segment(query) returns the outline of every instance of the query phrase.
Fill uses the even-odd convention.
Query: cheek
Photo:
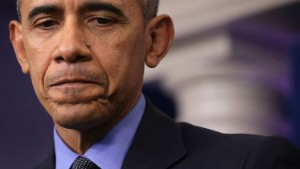
[[[45,67],[47,62],[51,61],[51,48],[52,44],[54,44],[51,40],[51,39],[46,40],[37,36],[28,35],[36,38],[25,39],[25,48],[27,56],[28,62],[29,60],[30,68],[34,71],[42,71],[42,68]]]
[[[40,96],[44,91],[44,77],[46,73],[48,67],[51,61],[50,52],[50,48],[49,43],[45,44],[43,43],[39,43],[39,41],[33,40],[30,39],[30,44],[28,40],[24,43],[28,62],[29,63],[29,67],[30,75],[32,80],[33,86],[35,90],[37,95]]]
[[[132,31],[132,33],[115,33],[110,35],[107,41],[98,40],[97,43],[101,45],[95,45],[96,52],[95,52],[101,65],[107,74],[109,79],[110,79],[110,83],[122,83],[122,81],[128,81],[135,78],[140,78],[143,73],[144,63],[146,52],[146,47],[144,37],[142,32],[138,33],[136,31]]]

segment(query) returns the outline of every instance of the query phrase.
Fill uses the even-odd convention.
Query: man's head
[[[141,6],[143,11],[143,15],[146,22],[150,20],[152,18],[156,16],[158,11],[159,0],[140,0]],[[17,10],[20,20],[21,18],[20,12],[21,2],[22,0],[17,0]]]
[[[102,125],[112,125],[130,111],[140,95],[141,91],[144,68],[144,64],[150,67],[156,67],[167,52],[172,42],[174,34],[172,21],[168,15],[155,16],[157,9],[157,1],[149,0],[142,1],[143,6],[139,0],[27,0],[22,0],[20,8],[21,22],[15,21],[10,22],[10,36],[18,60],[24,73],[30,74],[34,89],[39,99],[58,127],[84,130]],[[150,3],[152,7],[147,7]],[[149,19],[145,23],[145,18]]]

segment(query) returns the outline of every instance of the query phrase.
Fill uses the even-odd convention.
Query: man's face
[[[40,101],[53,119],[56,124],[68,128],[89,128],[105,121],[116,119],[129,111],[140,95],[142,82],[145,58],[147,55],[149,40],[143,18],[139,0],[35,0],[23,0],[21,8],[22,23],[16,26],[20,31],[20,35],[14,35],[17,40],[22,41],[23,46],[17,48],[16,52],[23,71],[30,74],[35,91]]]

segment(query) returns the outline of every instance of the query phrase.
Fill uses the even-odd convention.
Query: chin
[[[107,111],[99,110],[99,106],[87,105],[75,104],[77,105],[62,105],[58,107],[53,111],[49,112],[49,113],[53,120],[55,124],[67,129],[84,130],[90,129],[99,126],[104,123],[109,119],[110,115]]]

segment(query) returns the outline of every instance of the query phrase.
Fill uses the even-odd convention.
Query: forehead
[[[124,13],[128,13],[133,12],[136,14],[140,12],[141,13],[142,13],[141,8],[141,0],[21,0],[21,6],[20,11],[21,9],[21,15],[26,14],[34,8],[38,6],[47,5],[52,5],[56,6],[65,10],[71,10],[75,11],[82,5],[89,2],[94,3],[103,3],[110,4],[118,8],[124,12]]]

